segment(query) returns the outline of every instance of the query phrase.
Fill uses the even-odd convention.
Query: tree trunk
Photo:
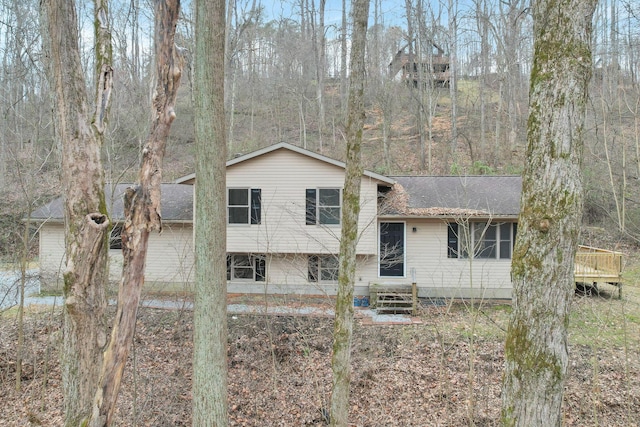
[[[351,73],[350,78],[346,132],[346,168],[343,201],[338,284],[338,293],[336,303],[332,365],[332,388],[330,422],[332,426],[347,426],[348,420],[349,400],[351,347],[353,324],[353,298],[356,264],[356,248],[358,237],[358,217],[360,210],[360,187],[363,170],[361,159],[361,145],[365,118],[364,99],[366,34],[368,20],[369,0],[354,0],[352,7],[353,27],[350,66]]]
[[[319,21],[317,27],[314,32],[314,51],[316,62],[316,76],[317,80],[316,89],[316,94],[318,105],[319,140],[321,150],[322,150],[323,140],[323,136],[325,125],[325,120],[324,93],[325,89],[324,80],[326,64],[325,51],[325,47],[326,43],[325,38],[325,12],[326,0],[320,0],[318,16]]]
[[[150,231],[161,230],[160,202],[161,198],[162,163],[171,125],[175,117],[175,103],[181,77],[182,60],[176,50],[174,42],[176,27],[179,16],[180,0],[158,0],[155,4],[155,47],[157,82],[153,100],[153,119],[150,134],[142,152],[142,161],[139,176],[139,186],[127,189],[124,199],[125,220],[122,232],[123,258],[123,270],[118,292],[117,310],[109,344],[105,352],[101,375],[95,396],[89,425],[93,427],[111,425],[124,369],[130,350],[135,330],[137,311],[144,279],[144,271]]]
[[[20,267],[19,294],[17,320],[18,334],[16,348],[15,386],[16,391],[21,391],[21,383],[25,332],[24,323],[25,290],[27,277],[27,268],[29,260],[29,243],[31,222],[30,213],[24,223],[22,238],[22,248],[19,261]],[[32,208],[32,204],[27,197],[28,213]]]
[[[531,75],[527,159],[524,174],[518,234],[512,262],[512,273],[514,288],[514,303],[505,346],[505,372],[503,386],[502,423],[507,426],[560,426],[562,422],[561,407],[568,359],[567,329],[570,304],[574,289],[574,260],[577,247],[581,220],[583,194],[580,169],[583,149],[583,131],[588,83],[591,71],[590,35],[595,0],[564,0],[560,3],[542,0],[533,3],[534,31],[534,61]]]
[[[476,17],[478,31],[480,38],[480,77],[478,83],[478,96],[480,104],[479,108],[480,110],[480,151],[485,157],[488,152],[486,140],[487,122],[486,116],[487,114],[487,98],[486,89],[488,86],[489,58],[488,9],[486,0],[476,0],[475,4],[477,19]]]
[[[449,87],[451,102],[451,161],[450,166],[458,162],[457,154],[458,146],[458,131],[457,124],[458,120],[457,105],[457,30],[457,3],[452,0],[448,0],[448,7],[447,12],[449,16],[449,24],[450,50],[449,57],[450,65],[449,70],[450,74]]]
[[[44,0],[42,4],[46,13],[51,66],[50,73],[56,96],[55,110],[57,115],[59,136],[62,142],[62,176],[65,220],[66,264],[64,275],[64,320],[61,359],[66,426],[77,425],[88,416],[102,361],[102,351],[106,343],[104,316],[106,305],[105,292],[109,222],[107,215],[104,192],[104,175],[101,160],[102,135],[108,109],[112,80],[110,46],[100,44],[100,30],[106,23],[106,15],[99,0],[95,4],[96,36],[96,64],[99,74],[96,79],[96,111],[92,120],[90,115],[78,43],[78,24],[74,2],[63,0]]]
[[[132,15],[131,19],[132,23],[131,34],[131,44],[132,48],[131,59],[131,78],[135,88],[139,87],[141,78],[141,70],[140,35],[140,24],[139,20],[140,10],[140,0],[131,0],[131,6]]]
[[[347,97],[348,84],[347,79],[347,0],[342,0],[341,18],[340,45],[340,83],[341,105],[341,112],[346,110],[344,101]]]
[[[196,147],[195,252],[194,356],[193,369],[193,426],[228,426],[227,378],[226,257],[226,164],[227,153],[225,133],[224,89],[225,0],[198,0],[196,5],[195,105]]]

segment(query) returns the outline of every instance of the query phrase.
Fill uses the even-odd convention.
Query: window
[[[472,222],[464,226],[456,223],[448,223],[447,246],[447,254],[448,258],[469,258],[469,253],[473,253],[474,258],[485,259],[511,259],[518,224],[514,223]]]
[[[513,248],[515,243],[515,237],[517,230],[517,223],[503,223],[499,225],[499,259],[511,259],[512,257]]]
[[[227,205],[228,215],[228,224],[261,224],[261,189],[237,188],[229,188]]]
[[[474,251],[474,257],[476,258],[495,259],[497,252],[497,243],[498,225],[489,223],[473,223],[473,230],[472,239]]]
[[[458,258],[458,232],[459,228],[457,223],[448,223],[448,247],[447,254],[448,258]]]
[[[337,188],[323,188],[319,189],[307,189],[305,194],[306,202],[306,225],[312,225],[320,224],[329,225],[339,225],[341,212],[341,189]]]
[[[337,256],[331,255],[310,255],[308,262],[308,278],[309,282],[334,282],[338,280],[339,262]]]
[[[109,249],[122,249],[122,235],[121,237],[122,230],[122,226],[121,224],[117,224],[115,225],[114,225],[111,231],[109,238]]]
[[[264,256],[243,254],[227,254],[227,280],[235,280],[258,281],[262,282],[265,281],[266,273],[266,264]]]

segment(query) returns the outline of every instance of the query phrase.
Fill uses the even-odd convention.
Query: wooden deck
[[[618,287],[619,297],[622,298],[622,289],[623,279],[622,274],[624,253],[580,245],[576,254],[575,265],[575,279],[576,283],[608,283]]]

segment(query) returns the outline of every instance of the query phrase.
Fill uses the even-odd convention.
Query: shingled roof
[[[395,176],[388,179],[396,181],[391,190],[386,194],[381,203],[379,213],[381,217],[405,216],[424,217],[478,216],[483,217],[517,217],[520,209],[521,177],[517,176]],[[182,184],[162,184],[162,198],[161,205],[163,221],[170,222],[193,222],[193,186]],[[111,218],[116,221],[124,220],[123,203],[122,199],[125,189],[133,184],[119,184],[105,186],[107,201]],[[30,217],[35,220],[63,221],[63,198],[59,197],[35,210]]]
[[[517,217],[520,210],[520,197],[522,185],[521,176],[392,176],[396,183],[383,201],[380,212],[381,216],[425,216],[440,217],[464,215],[466,216]]]
[[[170,222],[192,222],[193,218],[193,192],[194,188],[192,185],[174,184],[162,184],[161,189],[161,208],[163,221]],[[105,185],[105,196],[107,200],[108,208],[112,220],[119,221],[124,220],[123,197],[125,190],[134,184]],[[35,220],[63,221],[63,198],[59,197],[40,207],[31,214],[31,218]]]

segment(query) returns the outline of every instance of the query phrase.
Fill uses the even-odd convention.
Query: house
[[[404,50],[411,45],[415,50],[418,46],[415,39],[410,43],[408,43],[398,51],[388,66],[388,74],[390,79],[396,79],[417,88],[420,82],[427,87],[449,87],[449,83],[451,75],[450,70],[450,61],[448,56],[444,55],[444,51],[436,42],[431,42],[426,45],[432,48],[432,49],[417,56],[412,49],[408,53]]]
[[[366,170],[362,175],[355,295],[367,295],[371,284],[398,285],[416,283],[419,297],[464,297],[511,298],[510,262],[517,226],[521,181],[518,176],[472,176],[466,177],[386,176]],[[227,161],[227,269],[229,293],[320,294],[334,295],[337,291],[338,255],[345,163],[286,143],[279,143]],[[151,235],[146,270],[146,283],[161,290],[189,286],[193,276],[193,189],[197,178],[192,174],[162,187],[163,233]],[[43,222],[40,229],[40,264],[43,274],[56,277],[62,266],[64,250],[64,229],[62,219],[62,199],[57,199],[33,212],[32,218]],[[107,187],[112,220],[122,220],[122,195],[126,184]],[[119,277],[121,260],[117,224],[110,243],[111,277]]]

